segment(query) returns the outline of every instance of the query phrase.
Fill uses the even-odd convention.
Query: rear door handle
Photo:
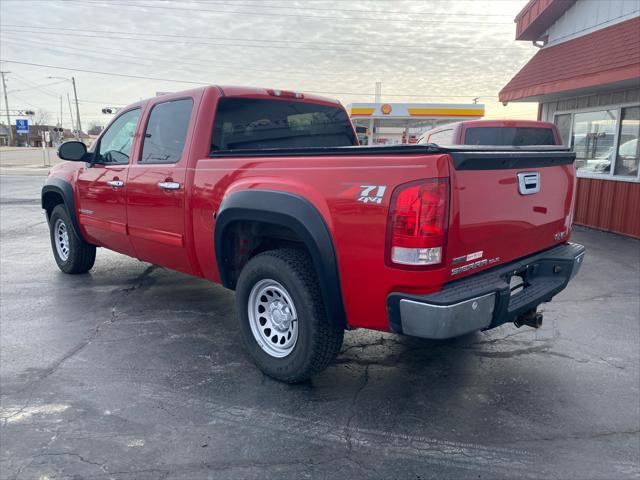
[[[109,180],[111,181],[107,181],[107,184],[113,187],[122,187],[124,186],[124,182],[120,180]]]
[[[166,181],[168,182],[162,182],[158,183],[158,187],[162,189],[169,190],[178,190],[180,187],[180,183],[176,182]]]

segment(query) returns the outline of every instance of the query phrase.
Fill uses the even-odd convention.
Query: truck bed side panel
[[[400,184],[423,178],[447,177],[449,173],[448,156],[443,154],[423,155],[352,157],[348,156],[272,157],[258,158],[244,157],[199,159],[194,172],[192,205],[194,240],[198,262],[205,277],[215,281],[220,281],[214,254],[214,217],[225,195],[244,189],[257,189],[281,191],[299,195],[311,202],[324,218],[331,233],[336,251],[345,307],[349,325],[384,330],[389,328],[386,313],[386,297],[390,292],[399,290],[426,293],[439,290],[446,277],[446,270],[442,268],[433,269],[428,273],[387,267],[384,260],[389,201],[393,188]],[[362,198],[364,189],[369,189],[366,199]],[[380,204],[375,198],[381,191]]]

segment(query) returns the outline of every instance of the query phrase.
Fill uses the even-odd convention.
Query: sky
[[[62,124],[71,127],[67,93],[74,99],[70,76],[75,77],[83,129],[92,124],[105,125],[112,117],[101,113],[102,107],[123,106],[161,92],[173,92],[205,84],[254,86],[316,93],[338,99],[344,104],[374,101],[375,82],[382,82],[382,101],[395,102],[471,103],[476,96],[486,107],[486,118],[536,118],[537,104],[515,102],[505,107],[497,101],[498,92],[538,49],[529,42],[515,42],[515,17],[527,0],[353,0],[349,1],[317,0],[0,0],[0,69],[5,72],[10,109],[46,111],[52,125],[60,118],[60,95],[63,99]]]

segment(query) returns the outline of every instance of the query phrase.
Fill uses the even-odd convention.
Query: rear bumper
[[[427,295],[392,293],[387,297],[387,307],[391,330],[408,335],[433,339],[442,339],[454,337],[479,330],[493,328],[507,322],[512,322],[525,313],[535,308],[540,304],[549,301],[567,286],[568,282],[577,274],[583,262],[585,251],[583,245],[567,243],[472,276],[446,284],[440,292]],[[525,287],[518,293],[511,295],[510,281],[513,274],[523,278]]]

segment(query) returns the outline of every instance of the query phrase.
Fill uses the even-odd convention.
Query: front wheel
[[[56,262],[59,268],[64,272],[70,274],[74,274],[85,273],[93,267],[95,261],[96,251],[96,246],[87,243],[79,237],[74,228],[69,215],[65,206],[61,204],[55,207],[52,212],[49,219],[50,235],[53,253]]]
[[[327,317],[314,268],[307,254],[303,251],[295,249],[280,249],[261,253],[250,260],[241,272],[236,289],[236,310],[250,355],[258,367],[266,374],[276,379],[289,383],[302,382],[327,367],[341,349],[344,330],[336,321]]]

